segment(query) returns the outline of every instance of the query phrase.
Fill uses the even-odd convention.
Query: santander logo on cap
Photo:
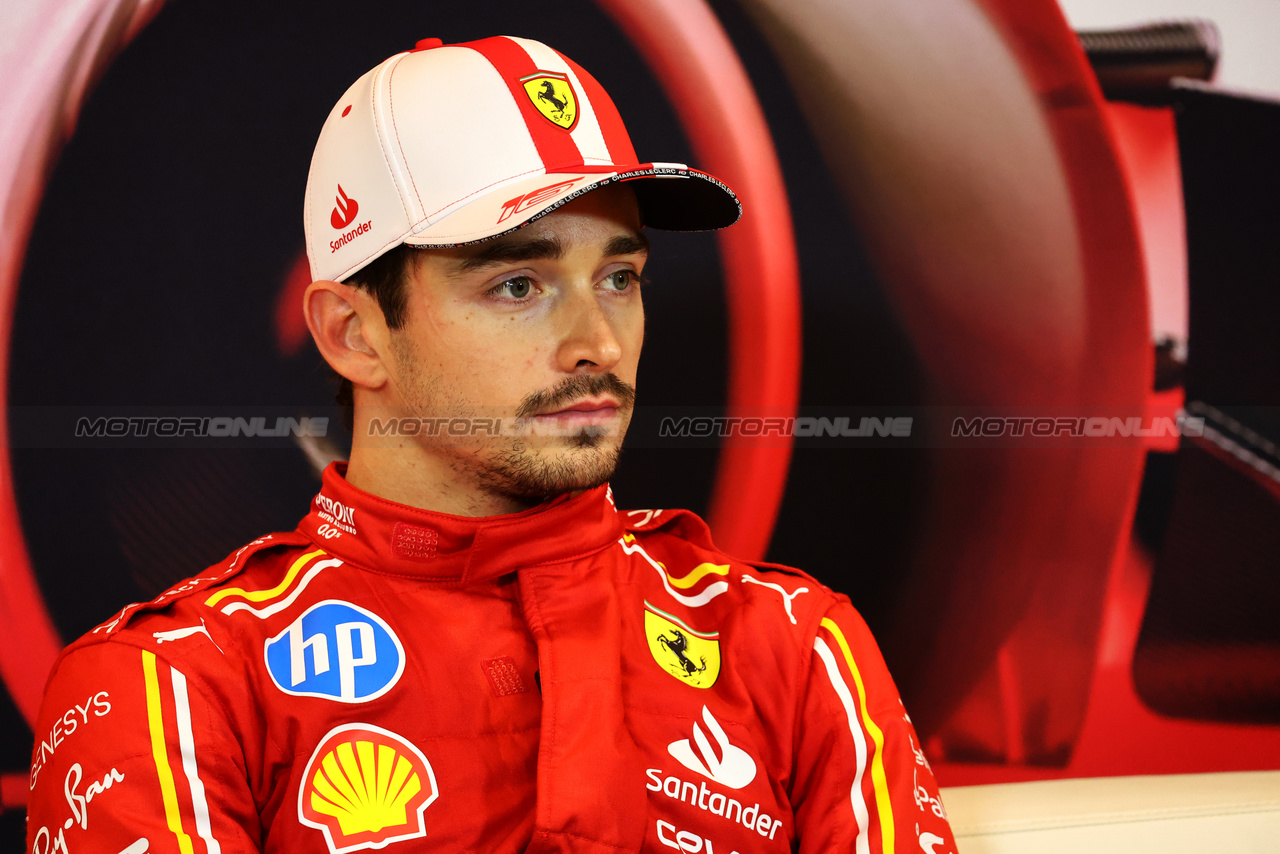
[[[338,193],[335,198],[336,206],[331,212],[330,222],[334,229],[340,232],[352,225],[356,218],[359,208],[357,201],[348,196],[338,183]],[[370,231],[372,224],[372,220],[367,220],[341,234],[335,239],[329,242],[331,253],[335,253],[349,242]]]
[[[335,198],[336,206],[331,213],[331,224],[335,230],[342,230],[353,222],[358,212],[358,203],[346,195],[343,189],[339,183],[338,193]]]

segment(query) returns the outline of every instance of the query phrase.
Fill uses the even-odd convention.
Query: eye
[[[532,291],[533,283],[530,278],[522,276],[510,279],[501,283],[492,289],[489,293],[518,300],[526,298]]]
[[[618,291],[624,291],[637,281],[637,276],[634,271],[624,269],[620,269],[606,276],[603,283],[606,288]]]

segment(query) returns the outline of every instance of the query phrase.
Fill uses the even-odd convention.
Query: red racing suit
[[[868,628],[846,600],[799,571],[738,561],[715,548],[705,523],[688,511],[616,511],[607,486],[505,517],[461,518],[402,506],[357,490],[332,466],[298,531],[266,535],[148,603],[131,605],[64,651],[47,687],[31,768],[28,843],[30,854],[238,854],[242,852],[570,852],[917,852],[954,854],[955,847],[928,763]]]

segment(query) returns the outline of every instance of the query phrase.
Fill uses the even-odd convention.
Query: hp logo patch
[[[267,668],[276,686],[287,694],[331,699],[349,703],[363,703],[381,696],[393,687],[402,675],[405,664],[404,650],[397,636],[381,618],[364,609],[345,601],[328,600],[313,605],[281,633],[266,642],[264,652]]]

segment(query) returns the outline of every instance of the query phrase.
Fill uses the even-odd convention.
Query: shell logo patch
[[[694,687],[706,689],[714,685],[720,672],[721,662],[718,632],[704,632],[694,629],[675,616],[658,609],[645,601],[645,633],[650,651],[656,663],[673,676]]]
[[[386,844],[426,836],[423,812],[439,795],[431,764],[413,744],[396,734],[371,724],[357,723],[334,727],[321,741],[307,764],[299,791],[298,811],[300,823],[323,831],[331,854],[383,848]]]
[[[535,75],[523,78],[520,82],[533,105],[540,113],[555,125],[565,130],[572,130],[576,123],[578,115],[576,97],[571,83],[566,75],[552,72],[539,72]]]

